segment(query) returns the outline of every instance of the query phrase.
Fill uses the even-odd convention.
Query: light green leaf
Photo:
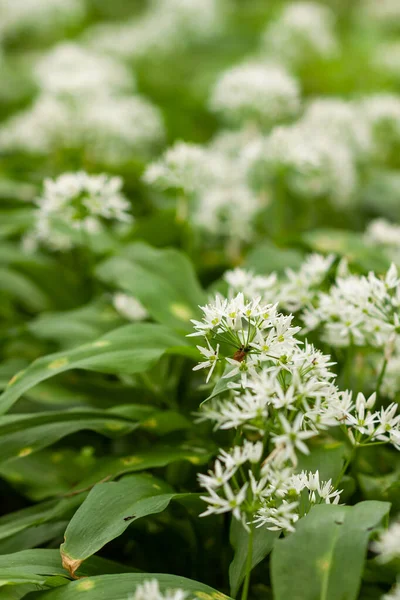
[[[237,521],[236,519],[232,519],[230,531],[230,541],[235,553],[229,569],[230,592],[233,597],[236,597],[240,587],[245,577],[246,573],[247,560],[249,545],[249,532],[245,530],[241,522]],[[280,533],[271,531],[264,528],[255,528],[253,532],[252,553],[252,557],[251,570],[260,563],[271,551],[275,541]]]
[[[99,266],[96,271],[98,277],[103,281],[138,298],[155,320],[181,330],[191,331],[192,327],[189,320],[199,316],[198,305],[202,304],[205,299],[205,295],[198,282],[191,263],[184,254],[174,249],[158,250],[144,244],[136,243],[125,248],[122,254],[108,259]]]
[[[255,247],[248,255],[244,264],[245,268],[252,270],[259,274],[269,274],[275,271],[278,273],[284,272],[286,268],[290,268],[295,269],[299,268],[303,260],[303,254],[297,250],[289,249],[283,249],[276,246],[271,242],[265,242]]]
[[[0,586],[18,584],[30,582],[45,586],[46,580],[50,577],[60,576],[68,579],[68,574],[62,565],[60,554],[58,550],[44,549],[33,549],[0,556]],[[118,565],[118,563],[97,557],[91,557],[82,567],[79,573],[80,576],[93,576],[108,573],[120,573],[132,571],[129,567]]]
[[[8,293],[26,309],[36,311],[45,310],[49,308],[49,301],[47,297],[36,284],[25,275],[9,268],[0,268],[0,293]]]
[[[389,503],[366,501],[353,506],[321,505],[313,507],[309,514],[298,522],[296,532],[283,539],[277,541],[272,552],[271,570],[274,600],[356,600],[359,592],[368,542],[372,532],[388,514],[390,507]]]
[[[157,579],[162,591],[178,589],[182,589],[189,593],[189,597],[198,600],[231,600],[229,597],[201,583],[174,575],[144,573],[139,574],[104,575],[97,577],[84,578],[53,590],[36,594],[31,594],[29,600],[125,600],[135,592],[137,586],[146,581]]]
[[[0,464],[12,458],[28,456],[37,451],[72,433],[83,430],[93,430],[109,437],[115,437],[129,433],[139,426],[139,421],[142,417],[143,413],[140,406],[137,411],[137,421],[106,411],[76,409],[59,412],[52,411],[23,415],[8,415],[0,417]]]
[[[73,575],[82,562],[99,550],[107,543],[122,534],[131,523],[141,517],[163,511],[174,497],[178,496],[167,483],[146,474],[128,476],[117,482],[99,483],[93,488],[70,522],[65,533],[65,540],[61,547],[61,552],[64,566]]]
[[[186,338],[175,333],[161,325],[146,323],[138,323],[119,328],[107,334],[94,342],[80,346],[72,350],[49,355],[36,360],[25,370],[18,373],[12,378],[4,392],[0,397],[0,414],[5,413],[25,391],[39,383],[62,372],[76,368],[118,374],[131,374],[145,371],[155,364],[165,353],[179,354],[197,359],[197,352]]]

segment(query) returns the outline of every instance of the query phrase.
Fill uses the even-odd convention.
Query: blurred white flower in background
[[[46,53],[38,62],[34,69],[34,75],[37,82],[43,92],[51,94],[70,94],[74,95],[100,93],[109,94],[117,92],[133,91],[134,85],[133,76],[125,66],[111,57],[95,53],[74,42],[61,42]]]
[[[25,240],[25,248],[34,240],[53,249],[65,250],[74,246],[87,243],[86,235],[95,233],[101,230],[101,225],[104,221],[113,220],[124,222],[131,222],[130,204],[121,192],[123,180],[119,177],[110,177],[104,174],[98,175],[89,175],[83,171],[75,173],[65,173],[54,180],[50,179],[45,179],[43,193],[36,201],[38,207],[33,231],[28,236],[28,242]]]
[[[209,102],[211,110],[222,116],[227,122],[237,125],[241,125],[247,122],[253,123],[263,127],[268,127],[294,116],[300,111],[300,89],[296,80],[281,65],[264,63],[245,63],[233,67],[223,72],[216,83]]]
[[[223,21],[223,2],[219,0],[153,0],[148,9],[138,17],[127,22],[101,24],[92,26],[86,33],[85,38],[91,46],[126,59],[138,59],[179,50],[190,44],[203,41],[218,34],[221,29]]]
[[[282,61],[293,63],[306,61],[311,58],[330,58],[338,52],[338,44],[335,33],[335,17],[333,11],[327,7],[314,2],[297,2],[288,4],[276,20],[269,24],[264,34],[263,41],[266,51]]]
[[[148,312],[139,301],[133,296],[120,292],[114,294],[112,299],[114,307],[120,315],[127,319],[131,321],[138,321],[145,320],[148,316]]]
[[[79,24],[85,16],[86,12],[86,3],[82,0],[0,0],[0,33],[7,35],[20,34],[25,32],[44,33],[53,32],[60,27]]]

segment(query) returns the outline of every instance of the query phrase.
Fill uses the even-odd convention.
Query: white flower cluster
[[[306,490],[308,503],[307,511],[312,505],[322,503],[339,503],[341,493],[333,488],[331,480],[324,482],[320,481],[319,472],[294,474],[293,469],[275,457],[260,463],[264,453],[263,443],[245,441],[244,446],[235,446],[228,452],[221,450],[214,465],[214,470],[198,476],[200,485],[209,493],[201,498],[208,504],[207,509],[201,516],[231,512],[234,518],[241,521],[247,529],[251,524],[273,530],[294,531],[293,526],[299,517],[298,507],[302,493]]]
[[[107,220],[115,220],[123,222],[129,222],[133,219],[129,213],[130,205],[126,198],[121,194],[122,180],[118,177],[110,177],[106,175],[89,175],[84,172],[66,173],[54,180],[49,179],[45,180],[43,194],[36,201],[38,207],[34,229],[25,242],[28,246],[36,241],[48,246],[53,249],[66,250],[77,244],[87,243],[83,235],[98,232],[103,222]]]
[[[245,439],[243,446],[236,446],[229,452],[221,451],[213,472],[199,477],[210,496],[204,498],[208,503],[206,514],[232,511],[235,517],[246,523],[244,515],[257,514],[256,522],[290,530],[296,518],[297,500],[271,485],[278,471],[282,473],[284,467],[289,469],[284,483],[290,482],[289,493],[294,488],[299,495],[307,487],[310,501],[338,502],[340,494],[332,488],[332,482],[320,483],[317,474],[292,477],[300,454],[309,454],[307,441],[331,427],[340,427],[354,447],[378,443],[390,443],[400,450],[400,416],[394,403],[373,413],[376,397],[375,392],[367,400],[361,392],[353,402],[352,392],[339,390],[334,381],[335,375],[329,369],[335,363],[307,342],[303,343],[297,338],[300,328],[292,325],[293,316],[279,314],[276,304],[263,304],[260,297],[249,301],[240,293],[229,300],[217,296],[214,302],[203,307],[203,321],[193,321],[196,332],[190,335],[204,337],[207,345],[197,347],[205,359],[193,369],[209,368],[208,381],[213,373],[218,381],[211,398],[203,403],[198,417],[199,421],[211,421],[216,429],[240,429]],[[253,465],[244,477],[242,465],[247,462]],[[263,440],[255,443],[248,442],[247,438]]]
[[[54,32],[54,30],[65,26],[79,24],[84,18],[86,11],[85,1],[79,0],[0,0],[0,33],[4,35],[13,35],[27,32],[37,34]]]
[[[283,67],[277,64],[245,63],[245,64],[233,67],[223,73],[218,80],[211,95],[210,104],[211,110],[222,115],[230,123],[241,125],[248,123],[253,123],[263,127],[268,127],[294,116],[300,111],[300,95],[298,83]]]
[[[216,35],[221,30],[222,18],[221,4],[220,0],[154,0],[147,11],[140,17],[128,22],[102,25],[96,25],[89,30],[86,37],[91,46],[115,55],[125,59],[139,59],[181,50],[191,44],[205,40]]]
[[[396,0],[381,0],[377,2],[374,0],[364,0],[360,8],[361,8],[360,14],[364,17],[366,16],[374,25],[378,24],[379,25],[386,26],[390,28],[398,26],[400,15],[400,3]]]
[[[152,580],[146,581],[142,584],[138,585],[134,594],[130,596],[128,600],[188,600],[188,594],[181,589],[173,590],[166,590],[166,592],[161,592],[159,585],[158,580],[154,579]]]
[[[383,72],[388,76],[398,82],[400,78],[400,41],[395,38],[394,40],[383,42],[375,51],[372,61],[375,68]]]
[[[133,94],[134,79],[129,70],[115,58],[97,53],[73,42],[63,42],[52,49],[37,62],[33,74],[41,91],[30,107],[14,115],[0,127],[0,149],[7,152],[26,152],[42,155],[64,150],[81,152],[89,163],[117,166],[131,160],[136,155],[147,154],[163,140],[164,130],[160,111],[139,95]]]
[[[82,151],[89,160],[101,165],[118,165],[129,161],[136,154],[148,153],[155,145],[159,145],[164,135],[162,119],[159,110],[147,101],[139,96],[114,97],[110,96],[99,97],[93,102],[92,98],[82,98],[78,101],[68,101],[49,95],[41,95],[30,108],[14,116],[0,128],[0,148],[8,152],[19,151],[46,155],[58,149],[77,150]]]
[[[130,321],[138,321],[145,320],[148,316],[148,312],[139,301],[133,296],[119,292],[114,294],[113,299],[113,303],[114,307],[119,314]]]
[[[335,21],[334,14],[328,7],[312,2],[300,2],[287,4],[278,19],[270,24],[264,34],[264,45],[267,51],[281,60],[288,61],[292,63],[301,63],[314,58],[330,58],[337,53],[338,45],[334,31]]]
[[[308,332],[317,329],[322,329],[322,338],[328,343],[334,346],[344,347],[352,345],[357,346],[368,346],[378,348],[388,348],[394,344],[399,328],[400,282],[397,269],[393,263],[383,280],[371,272],[366,276],[351,275],[337,276],[334,284],[328,292],[320,292],[315,305],[306,309],[303,313],[302,317]]]
[[[76,43],[70,42],[61,42],[44,55],[37,63],[34,69],[35,78],[42,92],[50,94],[69,94],[75,96],[79,96],[83,94],[93,94],[94,89],[97,95],[131,91],[134,83],[131,74],[125,66],[111,57],[95,53]]]
[[[298,270],[287,268],[283,278],[278,279],[276,273],[272,273],[267,276],[256,275],[252,272],[239,268],[226,272],[223,277],[229,286],[229,297],[241,292],[248,298],[260,296],[264,302],[268,302],[274,297],[281,306],[290,312],[295,312],[308,305],[315,300],[320,290],[321,285],[326,278],[334,260],[334,255],[325,256],[316,253],[308,255]]]
[[[232,154],[223,146],[208,147],[179,142],[166,151],[160,160],[149,165],[144,175],[144,181],[161,189],[174,189],[178,194],[177,215],[181,221],[187,219],[197,228],[216,237],[236,238],[240,240],[249,238],[252,233],[252,223],[260,207],[260,200],[248,184],[243,156]]]

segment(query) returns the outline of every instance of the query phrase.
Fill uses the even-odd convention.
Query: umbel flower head
[[[261,63],[246,63],[234,67],[222,73],[213,90],[210,101],[210,106],[213,111],[222,115],[228,122],[239,125],[249,122],[268,127],[294,116],[300,110],[300,91],[297,81],[287,72],[285,68],[277,64]]]
[[[267,51],[281,60],[291,63],[301,63],[314,58],[330,58],[336,54],[338,45],[334,30],[335,20],[333,12],[327,7],[315,2],[306,1],[302,2],[298,1],[286,5],[278,19],[270,24],[267,28],[264,35],[264,45]]]
[[[62,42],[46,53],[37,63],[34,70],[35,78],[42,91],[52,94],[67,94],[74,95],[99,93],[106,94],[133,90],[134,84],[133,78],[128,70],[123,64],[109,56],[98,54],[76,43],[70,42]]]
[[[45,180],[43,194],[36,201],[38,208],[36,216],[36,224],[32,236],[38,241],[54,249],[67,249],[78,243],[83,243],[84,239],[73,232],[86,233],[96,233],[101,227],[102,222],[109,220],[116,220],[122,222],[129,222],[133,219],[129,213],[130,204],[121,192],[122,179],[118,177],[110,177],[104,174],[100,175],[89,175],[83,171],[74,173],[66,173],[54,180],[49,179]]]

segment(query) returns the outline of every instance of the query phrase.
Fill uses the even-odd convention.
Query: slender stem
[[[339,474],[335,482],[333,487],[336,489],[340,483],[340,482],[346,471],[352,460],[353,460],[356,448],[354,445],[351,451],[351,452],[345,461],[340,473]]]
[[[248,549],[246,565],[246,572],[245,579],[242,592],[241,600],[247,600],[248,596],[252,566],[253,552],[253,543],[254,525],[252,522],[250,525],[250,530],[248,544]]]
[[[386,357],[383,362],[382,367],[377,381],[376,390],[376,394],[378,398],[380,394],[380,389],[384,378],[388,363],[388,361]]]

